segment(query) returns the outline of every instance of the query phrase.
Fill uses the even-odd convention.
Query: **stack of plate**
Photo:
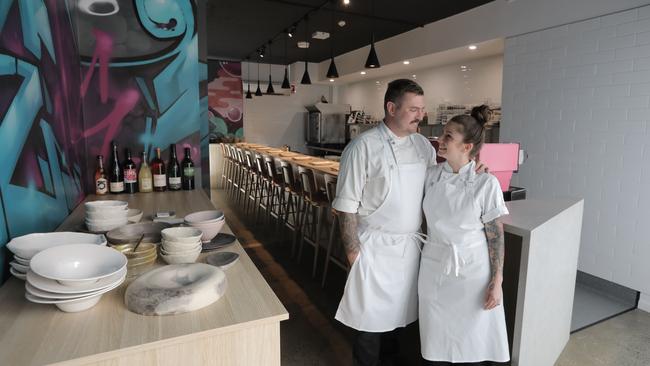
[[[128,203],[124,201],[110,200],[103,200],[101,201],[93,201],[85,203],[85,224],[91,232],[105,232],[127,224],[128,220]]]
[[[112,248],[121,252],[128,258],[127,269],[130,276],[136,276],[144,272],[149,269],[149,267],[155,263],[157,256],[157,244],[142,242],[137,247],[137,251],[134,252],[135,244],[125,244],[111,245]]]
[[[122,253],[107,247],[88,244],[72,244],[54,247],[41,251],[33,257],[30,263],[30,270],[26,276],[26,297],[28,301],[43,304],[54,304],[64,312],[76,312],[88,309],[97,304],[103,294],[117,287],[125,280],[127,259]]]
[[[16,277],[25,280],[25,276],[29,269],[31,259],[38,253],[46,249],[57,246],[69,244],[83,244],[106,245],[106,238],[102,235],[71,232],[53,232],[51,233],[34,233],[14,238],[7,244],[7,248],[14,254],[14,259],[10,264],[10,272]]]
[[[202,211],[193,213],[185,216],[184,220],[186,224],[201,230],[203,234],[201,238],[201,242],[209,242],[218,234],[224,225],[225,219],[223,212],[218,210],[210,210],[206,211]]]
[[[162,240],[160,252],[161,256],[165,262],[171,264],[194,263],[198,257],[202,250],[202,245],[201,238],[203,234],[201,230],[193,227],[175,227],[162,230]]]

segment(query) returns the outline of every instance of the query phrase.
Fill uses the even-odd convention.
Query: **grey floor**
[[[314,280],[311,276],[311,261],[314,252],[306,246],[303,261],[299,265],[291,256],[291,239],[263,224],[256,224],[253,218],[244,214],[221,190],[213,190],[212,199],[216,206],[224,210],[228,223],[273,290],[288,310],[290,319],[281,323],[281,339],[282,365],[289,366],[351,365],[351,346],[354,333],[333,319],[345,281],[345,273],[337,268],[332,270],[325,288],[320,285],[322,263]],[[606,366],[650,366],[650,313],[635,310],[571,334],[570,340],[555,366]],[[579,289],[576,294],[577,315],[574,319],[576,327],[617,310],[616,304],[606,304],[596,301],[595,294]],[[419,341],[417,325],[406,327],[400,338],[402,343],[400,365],[419,365]]]
[[[604,319],[606,319],[635,307],[630,304],[610,296],[605,295],[600,292],[595,290],[588,286],[578,283],[576,285],[572,318],[571,330],[574,331],[599,322]]]

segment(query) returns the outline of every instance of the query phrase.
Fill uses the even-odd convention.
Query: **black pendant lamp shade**
[[[308,71],[308,64],[306,60],[305,62],[305,69],[304,73],[302,77],[301,84],[306,85],[310,85],[311,83],[310,77]]]
[[[255,93],[256,96],[262,96],[263,94],[260,87],[259,72],[259,62],[258,65],[258,72],[257,85],[257,89]]]
[[[269,72],[269,83],[266,92],[266,94],[274,94],[275,92],[273,87],[272,82],[271,74]]]
[[[248,74],[247,76],[248,80],[247,92],[245,98],[248,99],[252,99],[252,95],[250,89],[250,62],[247,58],[247,62]]]
[[[334,60],[334,59],[332,56],[331,60],[326,77],[328,78],[338,78],[339,76]]]
[[[381,66],[380,65],[375,48],[374,39],[374,31],[371,36],[371,46],[370,51],[365,64],[365,68],[378,68]]]
[[[289,89],[290,87],[290,83],[288,77],[288,67],[285,66],[284,78],[283,82],[281,86],[282,89]]]

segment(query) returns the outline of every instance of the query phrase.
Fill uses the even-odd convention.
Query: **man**
[[[342,155],[336,197],[332,206],[339,214],[342,237],[351,267],[343,296],[335,318],[358,332],[353,348],[354,365],[376,365],[389,362],[398,352],[396,329],[404,327],[417,319],[417,277],[419,266],[421,237],[419,233],[424,182],[427,167],[436,164],[436,152],[428,140],[416,132],[425,112],[423,90],[416,82],[406,79],[398,79],[389,83],[384,100],[385,117],[383,123],[359,136],[348,145]]]

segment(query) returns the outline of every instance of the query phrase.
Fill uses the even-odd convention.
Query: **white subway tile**
[[[601,63],[612,61],[614,61],[616,57],[616,50],[602,50],[597,52],[586,54],[581,55],[580,64]]]
[[[594,76],[583,76],[579,77],[578,86],[581,87],[596,87],[608,85],[612,84],[612,75],[596,75]]]
[[[595,63],[590,65],[586,65],[567,67],[565,70],[565,77],[588,76],[595,75],[596,73],[596,67]]]
[[[630,95],[630,85],[607,85],[605,86],[599,86],[594,89],[594,96],[625,96]],[[650,87],[649,92],[650,94]]]
[[[634,67],[633,65],[633,70],[636,71],[650,70],[650,57],[648,57],[644,58],[634,59],[633,61]]]
[[[618,25],[616,31],[617,35],[621,36],[630,34],[641,33],[645,32],[650,31],[650,19],[643,19],[637,21]]]
[[[637,13],[638,19],[641,19],[650,18],[650,6],[644,6],[639,8],[638,9],[638,15]]]
[[[628,110],[628,120],[633,121],[649,121],[650,119],[650,108],[632,108]]]
[[[650,96],[615,96],[611,98],[611,106],[615,108],[643,108],[650,107]]]
[[[622,48],[631,47],[635,45],[635,40],[636,36],[637,35],[633,34],[628,35],[614,38],[600,40],[598,43],[600,45],[598,46],[599,50],[604,50],[617,49]]]
[[[650,57],[650,45],[645,45],[641,46],[637,46],[625,48],[615,49],[615,59],[619,60],[624,59],[634,59],[639,58]]]
[[[604,63],[600,63],[596,65],[596,74],[610,74],[620,72],[625,72],[633,70],[634,60],[620,60],[618,61],[608,62]]]
[[[636,45],[643,45],[650,44],[650,30],[649,32],[645,32],[636,34],[635,46]]]
[[[578,99],[578,106],[581,108],[590,108],[595,106],[602,107],[610,107],[610,96],[606,95],[595,95],[593,96],[580,96]]]
[[[612,14],[601,17],[601,26],[604,27],[632,22],[637,20],[637,8],[629,10]]]
[[[601,27],[600,18],[594,18],[574,23],[568,25],[568,34],[580,33],[591,30],[597,29]]]
[[[592,109],[592,111],[594,118],[599,118],[610,121],[624,121],[628,119],[627,114],[628,114],[628,110],[624,108],[601,107],[597,107]]]
[[[637,71],[618,73],[611,75],[613,76],[612,80],[614,84],[625,84],[630,83],[630,84],[650,82],[650,70],[645,70],[641,71]]]
[[[640,83],[636,84],[632,84],[630,87],[630,95],[650,95],[650,83]]]

